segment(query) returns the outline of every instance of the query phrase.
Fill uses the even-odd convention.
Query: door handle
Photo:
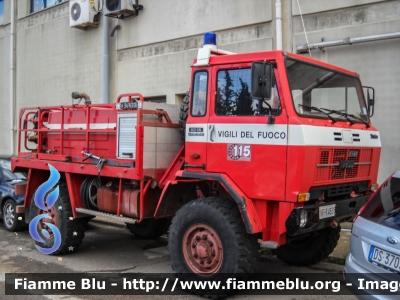
[[[214,131],[214,125],[209,125],[209,137],[211,142],[214,142],[213,138],[212,140],[212,135]]]

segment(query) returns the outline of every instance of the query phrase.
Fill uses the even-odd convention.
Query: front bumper
[[[285,223],[288,237],[296,236],[316,231],[328,227],[330,223],[334,220],[338,223],[346,221],[351,221],[366,202],[369,199],[370,195],[360,197],[325,203],[313,205],[307,205],[293,209]],[[335,216],[323,219],[319,219],[319,208],[324,206],[336,204]],[[301,226],[301,214],[305,209],[307,213],[307,222]]]

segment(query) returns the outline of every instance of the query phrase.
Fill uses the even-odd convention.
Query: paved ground
[[[330,256],[331,257],[342,259],[342,260],[346,258],[347,254],[349,253],[350,247],[351,226],[352,223],[342,223],[341,225],[342,229],[338,245]]]
[[[163,238],[152,240],[143,240],[135,238],[124,225],[105,223],[96,219],[91,221],[81,248],[77,251],[61,257],[44,255],[37,251],[28,232],[24,231],[17,234],[8,232],[0,225],[0,299],[30,299],[34,300],[53,299],[110,299],[110,296],[11,296],[4,296],[4,273],[28,272],[49,273],[55,272],[59,273],[92,272],[143,273],[168,273],[172,272],[166,247],[167,241]],[[287,265],[279,260],[274,256],[265,256],[260,262],[260,271],[267,273],[275,272],[294,273],[324,273],[341,272],[344,266],[323,262],[310,267],[301,268]],[[353,296],[262,296],[236,296],[229,297],[235,299],[316,299],[357,299]],[[343,232],[339,248],[331,255],[339,257],[345,257],[348,247],[348,238],[349,232]],[[194,295],[188,294],[180,296],[139,296],[134,298],[147,299],[202,299]],[[131,299],[133,296],[112,296],[113,299]]]

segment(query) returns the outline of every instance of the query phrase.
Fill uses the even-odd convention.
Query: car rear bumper
[[[374,282],[379,282],[390,281],[390,278],[384,278],[375,273],[371,273],[366,269],[357,264],[353,257],[351,253],[349,253],[346,258],[344,270],[344,277],[347,287],[360,299],[365,299],[390,300],[399,299],[400,292],[399,281],[399,275],[393,273],[392,279],[397,283],[398,291],[396,292],[391,292],[388,290],[376,290],[367,288],[367,281]]]

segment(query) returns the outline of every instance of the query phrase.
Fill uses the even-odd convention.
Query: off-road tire
[[[186,122],[187,122],[189,111],[189,90],[185,95],[182,100],[182,104],[180,108],[179,120],[180,130],[180,134],[183,141],[185,141]]]
[[[318,231],[316,235],[297,240],[277,248],[276,253],[278,258],[291,265],[306,266],[314,264],[328,257],[333,251],[337,244],[340,237],[340,232],[341,228],[340,225],[338,227],[334,228],[329,227]]]
[[[95,188],[97,189],[100,185],[98,182],[98,178],[96,177],[87,177],[82,183],[80,189],[80,196],[83,203],[87,209],[98,210],[97,203],[97,195],[93,198],[95,199],[90,199],[91,197],[90,193],[92,192],[91,188]],[[97,192],[97,190],[94,191]]]
[[[172,219],[166,218],[163,219],[152,219],[144,220],[143,222],[135,224],[127,224],[128,229],[133,233],[136,237],[146,239],[152,239],[157,238],[168,232],[168,229]]]
[[[16,212],[16,206],[15,202],[11,199],[9,199],[5,201],[5,202],[2,209],[2,216],[5,229],[11,232],[13,232],[20,231],[26,227],[26,225],[23,219],[22,220],[18,220],[18,216]]]
[[[256,236],[247,234],[240,213],[236,204],[231,200],[214,197],[193,200],[181,207],[172,220],[168,236],[168,248],[172,269],[180,276],[188,277],[198,280],[209,280],[218,279],[225,275],[232,276],[232,274],[250,274],[256,272],[259,255],[259,244]],[[214,238],[214,243],[210,244],[211,250],[211,259],[206,262],[209,264],[215,264],[212,260],[218,258],[217,263],[220,258],[222,262],[208,274],[192,271],[197,268],[193,262],[193,258],[198,259],[197,255],[189,255],[192,247],[197,239],[199,247],[203,247],[200,242],[210,243]],[[188,238],[192,228],[200,228],[204,226],[205,233],[214,232],[218,238],[215,246],[215,235],[211,234],[203,235],[199,234],[203,241],[198,241],[196,232],[193,239]],[[220,241],[223,250],[219,251],[217,246]],[[198,294],[202,294],[202,291],[191,291]],[[197,264],[201,269],[201,261]],[[201,248],[194,250],[197,251],[205,248]],[[212,297],[218,297],[218,295],[212,295]],[[220,256],[218,252],[223,253]]]
[[[50,209],[50,213],[58,214],[56,216],[54,225],[59,229],[61,236],[61,245],[55,252],[51,253],[53,255],[64,254],[76,251],[82,243],[85,234],[86,222],[78,218],[73,218],[67,186],[66,182],[60,180],[59,187],[59,196],[55,203]],[[54,244],[54,237],[47,238],[41,234],[40,228],[38,228],[39,235],[41,236],[45,243],[34,242],[39,246],[43,248],[51,248]],[[30,215],[31,213],[31,220],[38,215],[47,212],[43,212],[34,204],[34,195],[31,200]]]

